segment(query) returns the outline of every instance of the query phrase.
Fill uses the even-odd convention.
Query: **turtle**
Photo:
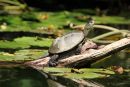
[[[87,22],[84,27],[84,30],[82,31],[74,31],[65,35],[61,36],[62,37],[57,37],[53,42],[48,51],[49,54],[51,58],[49,61],[49,66],[56,66],[58,62],[57,61],[59,60],[75,54],[78,55],[76,54],[80,54],[81,50],[81,48],[83,44],[86,40],[87,36],[89,32],[89,31],[93,29],[94,22],[93,18],[89,17],[87,20]]]

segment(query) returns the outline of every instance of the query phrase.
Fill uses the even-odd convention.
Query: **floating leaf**
[[[69,68],[47,68],[47,67],[43,69],[43,72],[45,72],[55,76],[62,76],[66,78],[73,78],[77,79],[81,78],[79,79],[83,78],[81,79],[85,78],[89,79],[92,78],[90,79],[95,78],[101,78],[108,77],[113,74],[114,74],[114,72],[110,70],[104,69],[100,69],[90,68],[92,69],[89,68],[79,69],[79,72],[83,72],[79,74],[80,73],[74,73],[70,71],[73,69]]]
[[[43,50],[31,49],[28,49],[24,50],[20,50],[15,52],[15,53],[1,52],[0,53],[0,61],[2,61],[9,62],[7,61],[13,62],[13,61],[17,62],[21,61],[22,62],[23,61],[34,60],[46,54],[47,52],[47,50]]]

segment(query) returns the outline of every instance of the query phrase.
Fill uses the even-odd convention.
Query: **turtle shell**
[[[56,38],[53,42],[49,49],[49,53],[54,53],[52,54],[57,53],[61,53],[65,51],[67,51],[73,48],[79,44],[84,38],[84,35],[82,31],[76,31],[78,32],[73,32],[65,35],[61,37]]]

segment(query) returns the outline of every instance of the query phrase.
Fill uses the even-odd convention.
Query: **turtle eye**
[[[89,17],[87,21],[87,24],[92,25],[94,24],[94,21],[92,17]]]
[[[94,20],[92,20],[88,23],[91,24],[93,25],[94,24]]]

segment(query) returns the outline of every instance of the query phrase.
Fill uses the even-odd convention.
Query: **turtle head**
[[[87,36],[90,30],[91,31],[93,29],[94,21],[92,17],[90,17],[87,19],[87,23],[85,24],[83,32],[85,36]]]

